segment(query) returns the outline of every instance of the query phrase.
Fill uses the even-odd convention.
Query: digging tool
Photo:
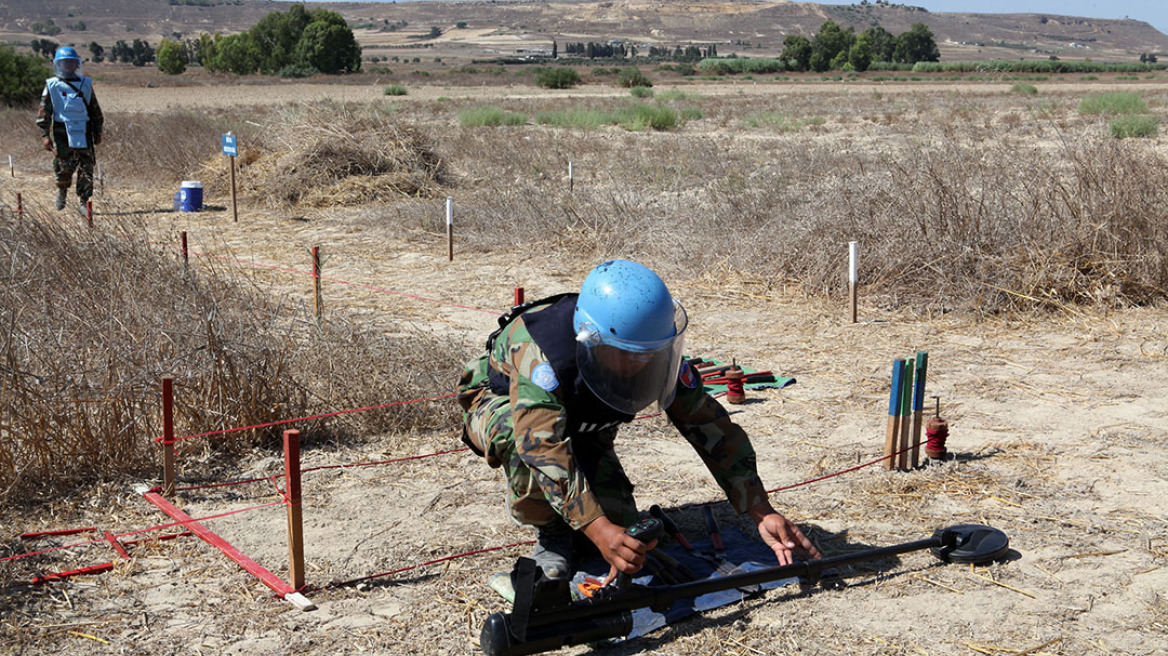
[[[486,656],[519,656],[544,652],[566,646],[623,637],[633,629],[632,610],[649,608],[662,613],[676,601],[747,585],[754,585],[796,576],[816,581],[825,569],[886,558],[897,555],[927,549],[944,562],[984,564],[1002,558],[1008,551],[1008,537],[1001,531],[987,526],[966,524],[935,531],[930,538],[838,556],[671,586],[647,587],[626,582],[609,593],[573,602],[567,580],[546,580],[534,560],[520,557],[512,574],[517,594],[512,613],[494,613],[487,618],[480,635],[480,644]],[[651,522],[657,526],[638,531],[645,536],[663,530],[658,519],[647,519],[631,527],[629,532]]]
[[[710,536],[712,547],[714,551],[711,562],[719,563],[717,567],[718,572],[724,575],[730,575],[739,573],[743,571],[741,567],[733,563],[726,558],[724,544],[721,537],[717,520],[710,506],[703,506],[707,530]],[[748,594],[754,594],[761,589],[758,585],[738,587],[742,592]]]

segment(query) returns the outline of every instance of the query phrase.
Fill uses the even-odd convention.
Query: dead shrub
[[[248,160],[237,162],[246,173],[236,180],[240,190],[271,206],[337,207],[387,201],[404,197],[430,197],[439,193],[443,178],[443,163],[434,152],[427,136],[419,129],[396,120],[392,115],[378,108],[330,104],[320,104],[284,109],[267,116],[263,125],[256,133],[257,143],[249,148]],[[227,187],[228,163],[219,158],[208,163],[206,176]]]

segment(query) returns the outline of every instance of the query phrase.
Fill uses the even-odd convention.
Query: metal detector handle
[[[626,534],[637,539],[643,543],[647,544],[660,538],[664,532],[664,527],[660,520],[653,518],[648,518],[639,521],[626,529]],[[616,588],[620,590],[628,588],[631,583],[632,576],[623,572],[619,572],[615,584]]]

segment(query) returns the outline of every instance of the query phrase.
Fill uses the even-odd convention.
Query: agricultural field
[[[50,161],[27,111],[3,110],[0,135],[16,166],[0,179],[0,262],[5,273],[0,470],[0,559],[114,533],[124,542],[178,530],[141,531],[172,522],[133,489],[161,483],[161,378],[173,376],[178,436],[178,506],[280,577],[289,574],[281,484],[280,430],[297,427],[303,435],[306,594],[317,610],[302,613],[195,536],[138,543],[122,560],[106,542],[0,561],[0,652],[15,654],[474,654],[484,619],[507,606],[485,583],[529,551],[533,535],[505,518],[501,475],[461,449],[453,391],[463,363],[475,354],[520,286],[528,299],[577,289],[587,271],[609,257],[631,258],[657,269],[691,315],[687,352],[796,378],[784,389],[752,390],[731,412],[753,439],[763,480],[777,505],[830,556],[922,538],[947,525],[984,522],[1008,533],[1013,551],[1007,561],[983,567],[943,565],[924,552],[846,568],[844,589],[779,590],[697,616],[602,654],[1157,654],[1168,639],[1168,489],[1165,304],[1168,288],[1167,75],[894,79],[810,77],[694,81],[646,71],[656,84],[636,97],[602,74],[571,90],[549,91],[516,76],[506,84],[401,82],[404,93],[386,95],[390,81],[233,83],[190,76],[179,86],[120,72],[96,87],[108,121],[92,227],[74,210],[55,212]],[[948,461],[896,473],[871,464],[883,453],[892,360],[929,351],[929,386],[950,426]],[[624,428],[617,446],[642,508],[716,502],[721,492],[669,422],[653,416]],[[847,267],[848,242],[860,242],[858,322],[849,321]],[[238,222],[232,216],[229,160],[218,152],[221,133],[237,134]],[[204,212],[174,212],[174,195],[186,179],[203,182]],[[34,586],[33,577],[107,562],[112,571]],[[691,537],[705,534],[700,511],[684,508],[673,515]],[[21,533],[94,526],[98,532],[23,541]],[[313,247],[321,252],[321,308],[314,307]],[[714,507],[724,527],[753,530],[721,503]],[[448,251],[445,199],[451,198],[453,249]],[[302,417],[300,422],[222,433]]]

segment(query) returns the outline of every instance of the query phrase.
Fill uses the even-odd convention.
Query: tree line
[[[879,26],[867,28],[857,35],[852,27],[844,29],[834,22],[829,20],[822,24],[818,32],[810,39],[801,35],[788,35],[783,42],[784,47],[779,59],[785,63],[787,70],[824,72],[830,70],[864,72],[874,62],[890,62],[912,64],[923,61],[939,62],[940,53],[932,31],[924,23],[913,23],[909,31],[896,35]]]
[[[596,42],[587,42],[565,43],[563,54],[592,59],[601,58],[614,59],[624,59],[642,56],[640,48],[635,44],[612,41],[600,43]],[[687,46],[649,46],[647,56],[651,58],[695,62],[707,57],[717,57],[716,45],[710,44],[701,46],[692,44]],[[557,58],[559,50],[557,42],[553,41],[552,48],[552,57]]]

